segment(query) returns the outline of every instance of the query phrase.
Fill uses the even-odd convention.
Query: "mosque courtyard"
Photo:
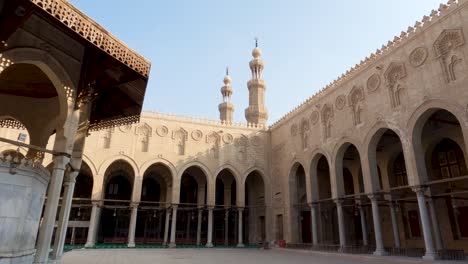
[[[393,257],[381,257],[366,255],[356,255],[315,252],[298,250],[280,249],[265,250],[255,249],[204,249],[97,249],[87,250],[77,249],[64,254],[62,264],[79,264],[83,263],[92,264],[116,264],[125,263],[140,264],[153,263],[176,264],[181,263],[204,264],[220,263],[225,264],[235,264],[239,263],[246,264],[281,264],[279,263],[300,264],[304,263],[311,264],[366,264],[377,263],[381,264],[392,263],[459,263],[451,261],[426,261],[419,258]]]

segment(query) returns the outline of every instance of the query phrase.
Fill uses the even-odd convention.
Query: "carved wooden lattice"
[[[29,0],[33,3],[53,16],[65,25],[110,55],[146,77],[148,77],[150,68],[150,63],[145,59],[109,33],[102,27],[82,13],[68,2],[57,0]]]
[[[96,131],[109,128],[128,125],[136,123],[138,123],[140,119],[140,115],[136,115],[132,116],[124,117],[105,121],[98,122],[100,123],[91,124],[89,128],[89,131]]]
[[[26,129],[24,125],[20,122],[14,119],[6,118],[8,119],[1,119],[0,122],[0,127],[5,128],[22,129],[22,130]]]

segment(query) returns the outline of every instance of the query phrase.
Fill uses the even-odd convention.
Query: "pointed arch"
[[[93,161],[89,158],[87,154],[83,153],[82,156],[82,160],[87,164],[91,171],[93,178],[98,174],[98,170],[97,170],[95,165]]]
[[[116,155],[111,157],[106,160],[100,165],[98,170],[98,174],[103,175],[104,175],[106,171],[112,163],[113,163],[118,160],[122,160],[128,162],[129,164],[132,168],[135,174],[135,178],[141,176],[141,174],[138,166],[135,160],[131,157],[127,155],[125,155],[119,154],[121,155]]]
[[[464,113],[463,107],[453,102],[439,99],[432,99],[434,100],[429,100],[421,104],[413,113],[408,121],[407,125],[408,133],[410,136],[412,150],[414,153],[413,157],[414,161],[408,164],[409,166],[409,175],[415,175],[415,177],[409,180],[411,185],[422,184],[428,180],[428,172],[426,166],[426,162],[422,142],[423,130],[428,120],[431,116],[439,111],[446,111],[455,118],[458,123],[464,142],[462,149],[467,150],[468,148],[467,142],[468,136],[468,130],[466,117]]]
[[[171,174],[173,178],[177,177],[178,174],[177,173],[176,167],[168,160],[163,158],[154,158],[156,159],[151,159],[146,161],[140,166],[139,171],[144,175],[147,170],[153,165],[158,163],[163,165],[167,167],[171,173]]]
[[[67,92],[64,87],[68,87],[74,91],[76,91],[76,86],[66,69],[52,54],[42,50],[34,48],[29,48],[20,47],[14,48],[2,52],[2,56],[12,61],[13,63],[18,64],[22,63],[35,65],[37,67],[43,72],[45,73],[56,89],[58,96],[59,106],[60,108],[59,113],[58,124],[60,125],[64,123],[67,117],[69,108],[67,100]]]

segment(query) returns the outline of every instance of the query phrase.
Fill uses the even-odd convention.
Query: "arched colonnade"
[[[387,255],[389,251],[404,248],[424,248],[424,257],[431,259],[439,257],[448,250],[462,249],[468,252],[468,245],[463,238],[467,238],[468,204],[466,153],[468,138],[467,122],[464,113],[454,106],[437,102],[429,102],[418,108],[409,119],[405,127],[400,127],[389,122],[379,122],[361,139],[343,138],[330,150],[319,149],[313,152],[309,161],[295,160],[290,167],[289,179],[290,217],[290,243],[310,243],[314,246],[335,245],[341,251],[352,250],[358,247],[366,247],[378,255]]]

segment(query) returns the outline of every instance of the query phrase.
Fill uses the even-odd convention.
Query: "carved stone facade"
[[[385,75],[386,85],[388,90],[391,103],[392,107],[398,107],[401,103],[401,94],[403,91],[404,87],[400,80],[406,77],[406,69],[404,63],[398,62],[391,62],[384,74]]]
[[[329,104],[325,104],[322,109],[321,112],[321,116],[323,131],[323,137],[326,139],[331,137],[331,130],[332,126],[331,122],[334,115],[333,106]]]
[[[354,86],[348,96],[349,105],[352,111],[354,125],[357,125],[361,123],[361,113],[363,109],[364,93],[362,87],[356,86]]]
[[[456,67],[461,63],[463,55],[458,51],[459,47],[465,44],[465,40],[462,29],[458,28],[459,29],[445,29],[440,35],[434,43],[434,48],[436,57],[440,60],[440,63],[447,83],[453,82],[457,80],[456,71]]]
[[[465,37],[468,13],[468,1],[449,2],[381,48],[268,128],[224,122],[207,121],[155,113],[144,113],[138,124],[90,133],[83,156],[93,177],[92,200],[104,200],[109,168],[118,163],[115,167],[130,175],[132,210],[142,197],[144,176],[155,171],[169,179],[164,202],[172,207],[164,212],[168,215],[177,213],[182,191],[189,184],[186,175],[194,176],[198,191],[206,195],[191,203],[196,209],[212,211],[216,205],[217,177],[222,177],[223,182],[236,182],[236,201],[221,206],[237,208],[241,220],[243,210],[248,211],[249,226],[255,226],[253,243],[265,240],[285,240],[289,243],[335,244],[342,250],[352,243],[362,245],[375,240],[376,254],[384,254],[387,247],[425,248],[425,258],[436,258],[447,249],[462,249],[468,251],[468,235],[464,225],[468,210],[467,183],[464,175],[468,174],[465,155],[468,144],[468,84],[466,60],[468,53]],[[245,114],[257,124],[266,122],[267,112],[263,102],[264,82],[261,75],[263,66],[258,49],[254,52],[254,59],[251,63],[252,79],[248,86],[257,90],[250,95],[263,103],[261,109],[256,109],[256,104],[251,104]],[[4,120],[11,127],[0,130],[0,136],[15,139],[19,126]],[[312,238],[308,241],[301,228],[310,225]],[[225,180],[224,170],[230,171],[233,179]],[[44,164],[49,165],[52,159],[50,155],[45,155]],[[260,235],[258,222],[263,224],[264,238]],[[1,144],[0,151],[8,150],[8,145]],[[246,204],[246,196],[256,204]],[[253,173],[259,176],[254,180],[248,178]],[[223,191],[234,190],[231,185]],[[162,164],[165,169],[154,169]],[[310,215],[311,221],[302,221]]]

